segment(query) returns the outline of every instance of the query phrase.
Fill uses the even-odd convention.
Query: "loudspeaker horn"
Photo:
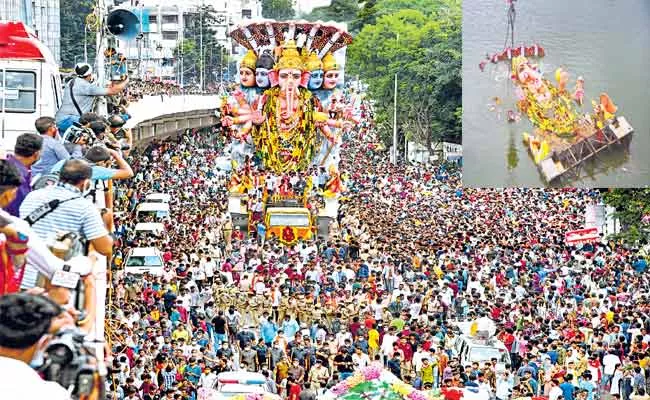
[[[118,39],[123,40],[130,40],[135,38],[140,32],[140,21],[137,15],[129,10],[122,8],[112,10],[108,15],[107,20],[107,30]]]

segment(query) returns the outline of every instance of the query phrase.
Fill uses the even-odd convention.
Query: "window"
[[[304,227],[309,227],[310,225],[309,214],[270,214],[269,226],[281,226]]]
[[[178,16],[176,15],[165,15],[163,16],[162,17],[162,22],[165,23],[178,23]]]
[[[17,112],[32,113],[36,111],[36,72],[24,71],[0,70],[0,96],[4,101],[4,111]]]
[[[157,24],[157,16],[155,15],[149,15],[149,24]]]
[[[127,267],[134,266],[158,267],[162,267],[163,263],[160,257],[155,255],[153,256],[133,256],[129,258],[126,264]]]
[[[178,32],[172,31],[174,32],[163,32],[162,35],[162,39],[165,40],[174,40],[174,41],[178,40]]]
[[[242,18],[245,19],[251,19],[252,17],[252,11],[249,9],[242,9]]]

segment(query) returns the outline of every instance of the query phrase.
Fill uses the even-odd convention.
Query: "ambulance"
[[[27,132],[36,132],[34,124],[37,119],[42,116],[54,116],[62,101],[62,84],[58,65],[52,53],[37,37],[34,31],[22,22],[0,21],[0,151],[12,151],[17,137],[21,134]]]

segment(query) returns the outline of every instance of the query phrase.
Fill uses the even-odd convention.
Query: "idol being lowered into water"
[[[245,136],[250,132],[258,155],[265,167],[279,173],[306,169],[313,160],[319,145],[319,130],[332,147],[338,139],[331,129],[350,126],[351,122],[332,119],[324,112],[317,98],[307,89],[310,73],[298,51],[295,41],[291,39],[283,43],[281,53],[270,75],[271,88],[267,90],[250,105],[241,95],[235,95],[240,106],[232,110],[235,117],[227,116],[222,118],[222,123],[227,126],[234,124],[242,125],[242,132]],[[277,87],[273,84],[277,78]]]

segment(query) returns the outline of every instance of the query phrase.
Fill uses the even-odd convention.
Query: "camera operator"
[[[27,221],[38,236],[47,241],[50,236],[60,232],[72,232],[90,244],[94,250],[103,255],[111,257],[113,241],[106,228],[99,211],[91,201],[83,195],[90,188],[92,172],[91,166],[85,160],[73,159],[65,162],[61,170],[58,184],[32,191],[25,199],[20,208],[20,216]]]
[[[48,250],[47,244],[36,235],[25,221],[7,213],[3,210],[13,199],[20,183],[20,176],[18,170],[6,160],[0,160],[0,254],[0,269],[0,295],[18,291],[22,277],[26,269],[25,265],[29,266],[35,276],[37,271],[48,279],[52,278],[56,272],[64,268],[65,262],[57,257]],[[68,262],[74,266],[76,271],[85,274],[91,269],[87,265],[84,271],[83,265],[77,265],[76,260]]]
[[[71,398],[67,390],[55,382],[44,381],[29,365],[42,364],[44,353],[50,334],[56,333],[64,326],[73,325],[71,318],[60,306],[46,297],[23,293],[0,296],[0,364],[0,391],[2,398],[11,399],[33,399],[66,400]]]
[[[131,129],[126,129],[122,127],[126,124],[126,120],[119,115],[113,115],[108,118],[108,120],[111,134],[119,141],[125,140],[124,144],[128,144],[130,150],[133,145],[132,134]]]
[[[57,124],[61,132],[65,132],[72,123],[77,122],[83,113],[91,111],[96,97],[99,96],[111,96],[122,92],[126,87],[128,83],[128,76],[125,80],[118,83],[112,83],[106,88],[101,87],[93,84],[94,80],[92,67],[88,64],[84,63],[80,63],[75,66],[75,72],[76,76],[69,82],[65,88],[61,106],[55,116]]]

